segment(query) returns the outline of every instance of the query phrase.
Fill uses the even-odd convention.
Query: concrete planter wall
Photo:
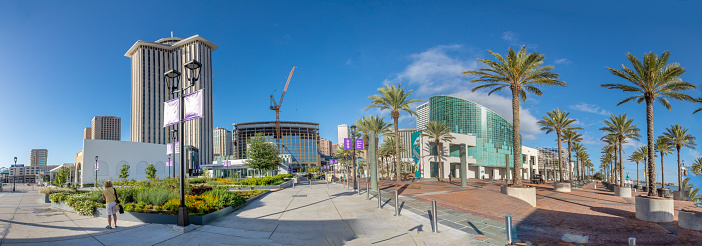
[[[501,186],[501,193],[505,194],[507,195],[524,201],[531,205],[532,207],[536,207],[536,197],[535,188],[533,187],[517,188],[511,187]]]
[[[636,218],[640,220],[652,222],[672,222],[674,219],[674,203],[673,199],[657,198],[651,198],[640,196],[635,197],[636,214]]]
[[[683,191],[673,191],[673,199],[676,200],[683,200],[689,197],[688,192],[685,188]]]
[[[554,184],[554,188],[556,192],[571,192],[571,184],[566,182],[555,182]]]
[[[117,214],[118,220],[137,222],[163,224],[177,224],[177,215],[142,213],[125,211],[124,214]],[[258,199],[263,196],[268,194],[270,192],[266,192],[250,198],[243,204],[237,207],[227,207],[205,215],[199,216],[189,216],[191,224],[199,225],[203,225],[222,217],[249,204],[249,203]],[[76,213],[75,210],[64,203],[51,202],[51,206],[67,211]],[[107,218],[106,208],[96,207],[93,217]]]
[[[623,187],[615,186],[614,188],[614,192],[616,196],[623,197],[632,197],[632,189],[628,187]]]
[[[684,229],[702,231],[702,213],[697,212],[681,211],[678,214],[678,225]]]
[[[50,198],[49,200],[49,195],[43,194],[44,196],[44,202],[47,203],[51,203]]]

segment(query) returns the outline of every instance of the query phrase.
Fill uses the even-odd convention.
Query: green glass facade
[[[486,107],[470,101],[450,96],[432,96],[429,101],[430,106],[429,115],[429,121],[445,122],[451,128],[451,132],[465,134],[471,134],[476,136],[476,147],[468,147],[467,155],[475,158],[478,166],[488,166],[505,167],[505,158],[507,157],[511,167],[513,164],[512,156],[513,152],[513,129],[512,124],[496,113]],[[454,151],[451,151],[452,156]]]

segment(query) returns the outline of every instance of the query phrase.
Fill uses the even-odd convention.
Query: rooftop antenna
[[[171,31],[171,39],[173,36],[173,31]]]

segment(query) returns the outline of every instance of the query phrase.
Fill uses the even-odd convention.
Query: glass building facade
[[[466,134],[471,134],[476,136],[476,147],[468,146],[467,156],[475,158],[478,166],[487,166],[504,167],[506,159],[513,167],[513,129],[512,124],[501,116],[489,109],[479,104],[464,99],[448,96],[434,96],[430,98],[428,108],[429,114],[419,114],[420,118],[428,116],[429,121],[445,122],[451,128],[451,132]],[[451,147],[451,156],[459,153]]]
[[[301,168],[305,169],[312,166],[320,166],[320,157],[318,153],[318,148],[320,139],[318,134],[319,130],[319,123],[302,122],[280,121],[281,131],[281,137],[280,141],[282,154],[291,154],[294,159],[302,166],[298,167],[296,165],[294,169]],[[237,151],[236,150],[238,159],[246,159],[247,140],[252,138],[258,133],[262,133],[266,142],[276,143],[275,137],[276,127],[275,121],[266,121],[264,122],[258,122],[240,123],[234,124],[235,139]],[[293,161],[293,165],[299,164]]]

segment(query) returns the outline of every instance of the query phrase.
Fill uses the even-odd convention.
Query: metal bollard
[[[382,203],[381,195],[379,185],[377,189],[378,203],[378,209],[381,209]]]
[[[326,179],[325,181],[327,189],[329,188],[328,185],[328,181]]]
[[[399,205],[398,192],[399,191],[395,190],[395,216],[399,216]]]
[[[512,242],[512,220],[511,216],[505,216],[505,225],[507,241],[507,244],[511,244]]]
[[[367,200],[370,200],[369,185],[367,182],[366,186]]]
[[[292,189],[294,189],[295,185],[295,180],[291,180],[293,181],[292,184]]]
[[[309,185],[311,185],[311,180],[308,180]]]
[[[597,189],[597,185],[595,183],[594,188],[595,189]]]
[[[635,246],[636,244],[636,238],[632,237],[630,237],[628,241],[630,246]]]
[[[438,232],[438,217],[437,213],[436,200],[432,200],[432,232]]]

